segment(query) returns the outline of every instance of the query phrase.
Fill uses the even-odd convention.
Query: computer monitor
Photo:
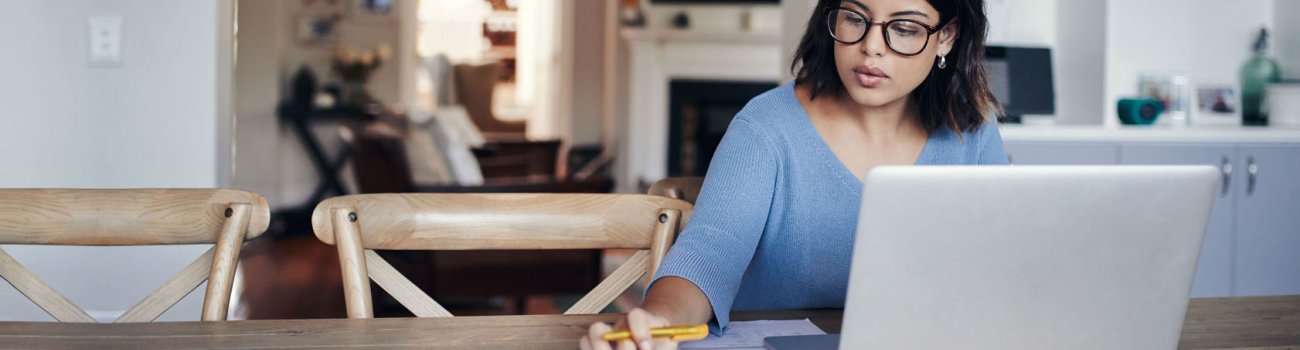
[[[1055,115],[1055,97],[1051,50],[1047,48],[998,46],[987,46],[985,66],[989,79],[990,87],[994,95],[1003,106],[1006,115],[998,121],[1005,123],[1020,123],[1022,116],[1027,114],[1044,115]]]

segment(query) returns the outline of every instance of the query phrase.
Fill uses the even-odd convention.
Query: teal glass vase
[[[1261,30],[1260,36],[1255,46],[1255,56],[1243,66],[1240,73],[1241,80],[1242,116],[1244,125],[1268,125],[1268,117],[1263,108],[1266,87],[1270,84],[1279,82],[1281,78],[1280,68],[1277,62],[1267,55],[1267,42],[1268,34],[1266,30]]]

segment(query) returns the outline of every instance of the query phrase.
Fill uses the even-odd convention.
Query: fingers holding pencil
[[[677,342],[670,337],[654,337],[652,329],[671,326],[668,320],[638,308],[631,311],[613,327],[603,323],[596,323],[590,326],[588,334],[580,340],[580,348],[586,350],[673,350],[677,349]],[[611,332],[617,329],[623,332]]]

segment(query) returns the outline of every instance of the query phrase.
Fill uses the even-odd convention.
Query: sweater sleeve
[[[979,139],[979,153],[975,164],[980,165],[1009,165],[1009,160],[1004,148],[1004,146],[997,123],[990,121],[981,126],[978,132],[977,139]]]
[[[703,291],[712,306],[714,320],[710,323],[716,333],[721,333],[729,321],[729,314],[745,273],[754,255],[765,228],[771,206],[780,162],[772,143],[753,122],[742,117],[742,112],[730,125],[714,155],[689,222],[666,256],[647,290],[660,278],[674,276],[689,280]]]

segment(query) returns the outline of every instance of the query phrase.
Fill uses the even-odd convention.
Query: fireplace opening
[[[669,177],[692,176],[704,176],[714,153],[734,116],[743,108],[748,101],[762,93],[778,86],[777,82],[761,82],[675,79],[670,82],[669,90],[670,116],[667,171]]]

